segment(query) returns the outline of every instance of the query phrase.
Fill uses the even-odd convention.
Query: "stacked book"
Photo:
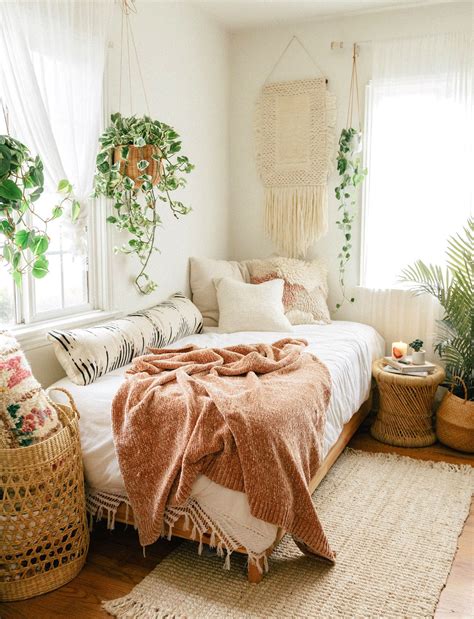
[[[428,361],[421,365],[414,365],[410,356],[406,356],[403,360],[398,360],[394,359],[390,356],[385,356],[384,360],[386,364],[383,369],[388,372],[398,374],[405,375],[418,376],[422,377],[427,376],[435,371],[436,365]]]

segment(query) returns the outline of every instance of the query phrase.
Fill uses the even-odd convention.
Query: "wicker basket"
[[[460,398],[452,393],[454,387],[454,383],[449,392],[446,393],[441,403],[437,413],[436,422],[436,433],[440,441],[444,444],[454,449],[469,453],[474,453],[474,401],[467,401],[467,389],[465,383],[456,376],[452,380],[457,380],[463,385],[465,395],[464,399]]]
[[[120,162],[120,172],[135,181],[135,189],[139,188],[143,181],[137,180],[139,176],[146,174],[150,176],[152,185],[157,185],[160,180],[162,163],[155,160],[151,156],[160,154],[159,147],[152,145],[147,145],[139,147],[128,145],[128,155],[126,159],[122,158],[122,150],[123,146],[116,147],[114,151],[114,163]],[[145,159],[149,164],[145,170],[139,170],[138,162]]]
[[[89,534],[86,515],[82,459],[79,440],[78,413],[71,396],[66,392],[71,406],[54,404],[64,427],[48,439],[31,446],[13,449],[0,449],[0,600],[7,601],[25,599],[50,591],[68,582],[78,574],[85,562],[89,541]]]

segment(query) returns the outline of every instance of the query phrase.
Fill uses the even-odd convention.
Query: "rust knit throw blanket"
[[[303,351],[308,342],[302,340],[284,339],[272,344],[241,345],[224,348],[199,348],[193,345],[179,349],[158,349],[135,360],[127,378],[115,396],[112,408],[114,440],[121,471],[143,545],[151,544],[161,535],[165,505],[183,505],[188,498],[196,477],[201,474],[230,489],[246,492],[253,516],[286,529],[304,551],[334,561],[334,556],[315,511],[307,485],[320,464],[326,411],[331,393],[329,370],[315,357]]]

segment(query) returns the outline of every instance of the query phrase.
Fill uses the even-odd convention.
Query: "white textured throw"
[[[257,105],[256,128],[257,167],[265,188],[265,229],[280,251],[291,258],[304,255],[310,245],[327,232],[328,223],[327,210],[327,181],[330,163],[334,150],[335,141],[336,103],[335,96],[327,91],[324,77],[313,79],[272,83],[263,88]]]

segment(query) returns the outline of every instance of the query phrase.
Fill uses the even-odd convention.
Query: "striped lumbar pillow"
[[[49,332],[48,339],[53,342],[54,350],[58,360],[69,378],[76,384],[88,385],[104,374],[126,365],[136,357],[146,352],[149,347],[160,348],[186,336],[200,331],[202,327],[202,317],[196,306],[181,293],[176,293],[167,300],[151,308],[139,311],[116,320],[95,327],[67,330],[54,330]]]

